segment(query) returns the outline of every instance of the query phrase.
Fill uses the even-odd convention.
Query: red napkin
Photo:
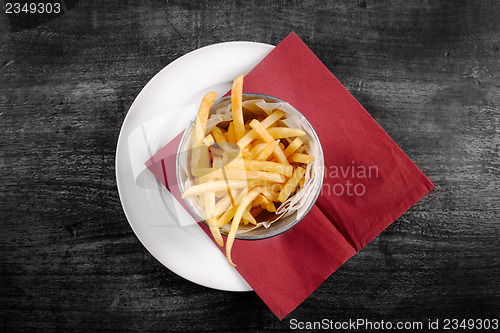
[[[295,33],[291,33],[244,78],[244,92],[268,94],[289,102],[309,120],[319,137],[325,156],[325,177],[322,192],[313,208],[305,218],[290,230],[278,236],[263,240],[255,241],[236,240],[232,250],[232,259],[237,264],[236,269],[279,319],[283,318],[309,296],[323,281],[434,187],[434,186],[346,89],[299,38]],[[177,151],[180,135],[145,163],[159,180],[184,204],[176,187],[172,163],[165,164],[165,158]],[[199,223],[209,236],[209,229]]]

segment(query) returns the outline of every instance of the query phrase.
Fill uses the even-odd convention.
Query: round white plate
[[[222,290],[235,291],[251,291],[250,287],[234,268],[228,265],[224,255],[165,188],[156,179],[150,171],[145,168],[144,163],[161,148],[181,132],[195,115],[203,95],[210,91],[215,91],[219,97],[229,91],[233,81],[238,75],[250,72],[275,46],[251,42],[228,42],[205,47],[186,54],[168,65],[152,78],[139,94],[132,105],[123,123],[117,145],[116,160],[116,175],[119,194],[125,214],[134,232],[145,247],[155,258],[172,271],[188,280],[204,286]]]

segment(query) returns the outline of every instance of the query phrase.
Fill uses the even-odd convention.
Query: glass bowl
[[[290,229],[302,220],[310,210],[316,201],[321,191],[324,174],[324,157],[319,138],[311,125],[301,113],[292,106],[285,111],[285,117],[288,115],[299,117],[301,123],[306,130],[307,135],[311,136],[318,144],[318,156],[314,155],[315,159],[318,159],[316,164],[319,180],[312,189],[311,193],[305,196],[306,201],[304,204],[305,209],[301,209],[300,217],[297,211],[290,215],[279,219],[271,224],[268,228],[262,227],[236,235],[236,239],[249,240],[256,240],[269,238],[281,234]],[[187,177],[191,177],[180,167],[182,154],[186,154],[188,150],[186,146],[196,119],[196,116],[188,125],[181,139],[176,160],[176,173],[180,191],[184,194],[184,183]],[[264,100],[268,103],[284,103],[286,102],[272,96],[262,94],[248,93],[243,93],[243,101],[255,99]],[[219,108],[228,105],[231,101],[229,95],[215,101],[211,107],[209,117]],[[184,200],[191,212],[196,218],[207,226],[206,222],[197,212],[193,207],[189,200]],[[222,234],[226,235],[225,231],[221,230]]]

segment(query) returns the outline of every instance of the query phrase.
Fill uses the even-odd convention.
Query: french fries
[[[248,118],[248,114],[253,114],[251,109],[245,109],[242,100],[243,74],[234,79],[231,94],[231,105],[232,121],[222,127],[218,125],[206,134],[206,127],[210,108],[216,97],[215,93],[211,92],[204,96],[200,105],[198,116],[193,128],[189,166],[193,182],[189,188],[185,189],[182,198],[197,197],[200,205],[205,211],[205,220],[217,244],[224,247],[221,229],[227,232],[226,247],[226,256],[229,264],[235,266],[231,258],[231,249],[241,224],[247,228],[254,226],[275,216],[277,209],[300,188],[304,186],[307,165],[315,159],[306,153],[304,142],[299,138],[306,134],[302,129],[286,127],[280,120],[286,116],[282,110],[266,111],[267,116],[258,115]]]

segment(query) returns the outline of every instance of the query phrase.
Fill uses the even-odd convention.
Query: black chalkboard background
[[[153,1],[68,1],[63,14],[47,21],[34,17],[22,22],[6,15],[3,8],[0,19],[0,331],[85,331],[101,329],[123,331],[241,331],[286,330],[297,322],[329,320],[342,321],[354,320],[419,322],[438,321],[442,330],[446,319],[500,319],[500,19],[500,4],[494,1]],[[278,44],[293,29],[430,179],[438,187],[332,275],[308,299],[280,323],[253,292],[236,293],[213,290],[188,282],[165,268],[148,253],[131,230],[123,212],[117,192],[114,165],[116,143],[121,125],[133,100],[145,84],[166,65],[188,52],[213,43],[241,40]]]

